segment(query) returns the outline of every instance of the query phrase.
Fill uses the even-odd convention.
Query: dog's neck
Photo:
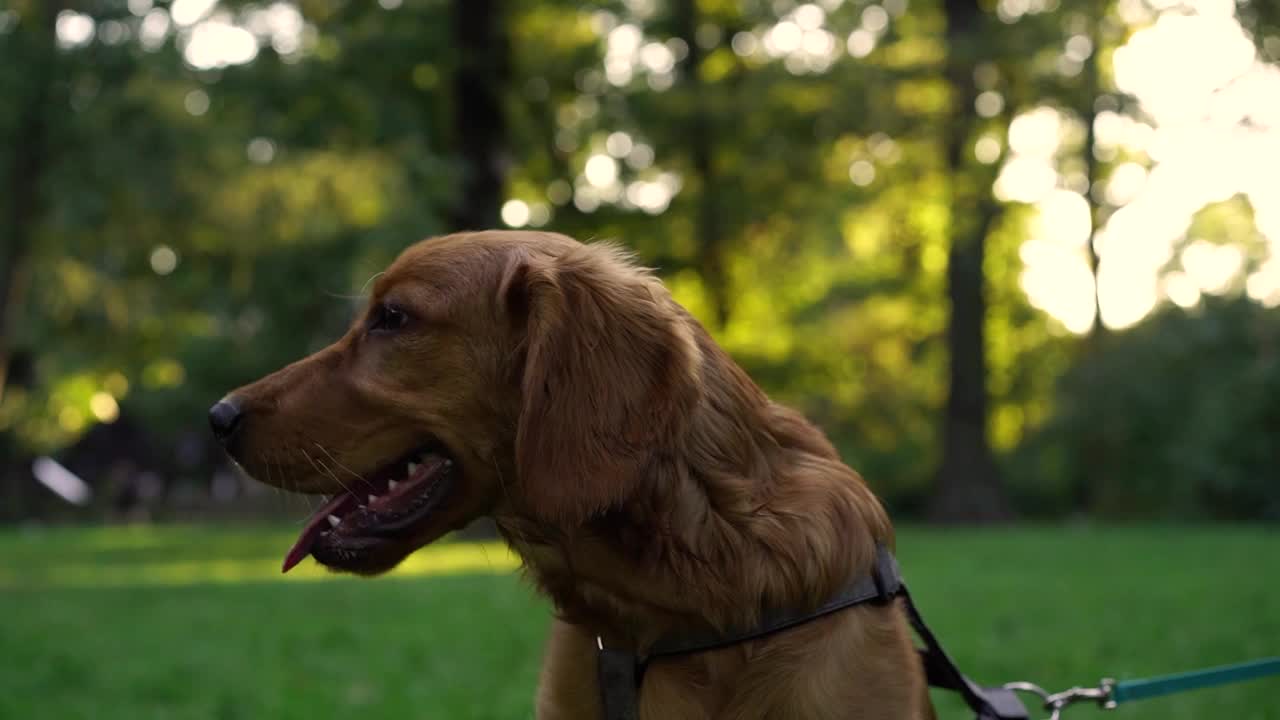
[[[734,381],[711,387],[676,447],[654,449],[642,491],[628,502],[576,528],[553,528],[517,517],[497,517],[499,529],[524,560],[527,570],[566,620],[599,634],[643,647],[668,634],[691,630],[754,627],[763,609],[783,607],[803,609],[821,604],[853,576],[868,572],[874,561],[875,542],[893,543],[888,520],[877,499],[854,472],[844,465],[824,437],[797,413],[772,403],[742,374]],[[726,357],[711,358],[729,364],[728,373],[742,373]]]

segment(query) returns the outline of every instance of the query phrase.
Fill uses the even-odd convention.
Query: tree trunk
[[[943,456],[929,513],[934,520],[945,522],[990,522],[1008,519],[1011,515],[990,447],[987,429],[988,404],[984,322],[986,307],[983,269],[986,238],[999,210],[991,194],[991,172],[969,160],[974,128],[973,109],[978,90],[973,74],[982,45],[983,12],[975,0],[945,0],[948,49],[946,73],[953,95],[946,150],[951,186],[950,249],[947,275],[950,312],[947,339],[950,354],[949,387],[945,413]]]
[[[678,0],[674,6],[676,34],[688,47],[688,54],[683,63],[681,81],[688,98],[689,115],[687,125],[690,158],[699,193],[697,198],[696,229],[697,266],[707,288],[712,307],[712,320],[717,328],[723,328],[728,319],[729,307],[727,280],[724,266],[722,230],[714,156],[713,123],[708,109],[700,70],[704,54],[697,42],[698,15],[697,0]]]
[[[10,42],[10,52],[0,57],[11,68],[26,68],[16,82],[23,91],[14,106],[19,114],[15,135],[11,140],[12,156],[6,180],[8,202],[4,206],[2,238],[0,245],[0,401],[3,401],[12,347],[12,324],[21,301],[25,262],[32,244],[32,236],[39,209],[38,193],[45,164],[48,107],[57,59],[55,41],[56,7],[49,7],[44,3],[35,3],[29,10],[28,16],[19,25]]]
[[[1101,306],[1097,280],[1098,276],[1099,260],[1094,240],[1104,219],[1101,210],[1101,199],[1095,197],[1095,188],[1100,178],[1099,163],[1096,154],[1096,122],[1100,83],[1100,72],[1098,58],[1101,49],[1104,6],[1091,0],[1089,22],[1092,51],[1086,59],[1083,70],[1083,94],[1081,115],[1087,131],[1084,152],[1088,189],[1085,196],[1090,210],[1090,235],[1086,248],[1093,284],[1093,298],[1095,306],[1094,320],[1087,333],[1086,349],[1092,351],[1106,330],[1101,321]]]
[[[482,230],[499,226],[506,171],[505,143],[507,130],[503,105],[503,93],[509,80],[509,52],[502,0],[453,0],[452,14],[454,46],[457,54],[457,64],[453,79],[455,134],[464,165],[460,182],[460,193],[449,219],[452,230]]]
[[[0,59],[10,69],[23,68],[14,81],[19,89],[13,106],[18,114],[14,136],[8,140],[13,153],[5,181],[7,199],[0,217],[0,402],[3,402],[14,353],[13,328],[24,294],[25,268],[40,210],[39,190],[47,160],[49,109],[58,61],[55,39],[55,23],[60,3],[34,3],[11,36]],[[22,454],[12,436],[0,440],[0,505],[5,516],[14,519],[20,518],[24,508],[23,490],[28,474],[17,463]]]
[[[1094,241],[1105,218],[1102,199],[1097,190],[1101,174],[1096,149],[1097,144],[1096,131],[1097,103],[1100,96],[1101,77],[1098,60],[1103,40],[1103,17],[1106,11],[1105,3],[1098,0],[1090,0],[1088,7],[1089,36],[1092,46],[1091,54],[1086,58],[1082,72],[1082,94],[1080,109],[1081,118],[1086,127],[1086,137],[1083,151],[1088,189],[1085,195],[1090,214],[1090,235],[1085,247],[1093,284],[1094,319],[1078,351],[1082,357],[1096,353],[1108,332],[1101,319],[1101,304],[1098,283],[1100,261]],[[1092,482],[1086,478],[1078,478],[1071,492],[1071,510],[1078,512],[1088,512],[1094,501]],[[1098,435],[1091,433],[1084,440],[1082,451],[1085,465],[1098,465],[1105,451]]]

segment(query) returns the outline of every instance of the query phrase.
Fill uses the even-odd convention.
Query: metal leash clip
[[[1085,701],[1095,701],[1100,708],[1111,709],[1117,705],[1113,697],[1115,681],[1105,677],[1096,688],[1075,687],[1053,694],[1033,683],[1022,681],[1008,683],[1003,686],[1009,690],[1034,694],[1042,700],[1044,709],[1050,711],[1049,720],[1059,720],[1063,709],[1078,702]]]

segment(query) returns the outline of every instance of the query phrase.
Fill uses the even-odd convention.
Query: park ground
[[[0,718],[133,720],[190,718],[194,720],[372,718],[463,720],[528,718],[549,611],[515,572],[516,562],[500,544],[446,543],[419,552],[392,576],[371,581],[328,576],[309,561],[285,578],[278,575],[278,560],[292,538],[288,527],[146,527],[11,530],[0,533]],[[1134,678],[1280,654],[1280,533],[1260,528],[1118,528],[1072,527],[959,530],[906,527],[899,532],[899,557],[921,610],[963,669],[983,682],[1029,679],[1054,690],[1104,677]],[[1125,705],[1108,713],[1086,706],[1070,710],[1066,720],[1280,719],[1280,678]],[[942,719],[969,717],[954,700],[937,695]]]

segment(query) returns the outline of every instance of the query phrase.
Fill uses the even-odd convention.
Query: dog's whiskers
[[[340,462],[320,443],[312,440],[312,443],[318,447],[336,466],[344,470],[366,485],[372,488],[374,485],[361,475],[352,470]]]
[[[301,497],[301,503],[306,509],[308,515],[301,520],[305,523],[308,517],[316,511],[313,505],[311,495],[294,492],[289,494]],[[283,460],[275,459],[281,475],[281,487],[283,487],[287,479],[285,476]]]
[[[496,458],[491,458],[491,462],[501,491],[509,504],[512,502],[508,486]],[[506,532],[510,534],[521,546],[528,542],[528,537],[523,529],[514,525],[505,526]]]
[[[266,485],[274,489],[279,497],[279,488],[274,484],[272,476],[270,464],[266,462],[265,463],[266,457],[260,454],[256,456],[258,462],[264,464],[266,467],[266,474],[267,476]]]
[[[356,494],[322,462],[312,457],[302,448],[297,448],[317,472],[332,479],[348,493],[354,495]]]
[[[339,484],[347,492],[353,495],[357,494],[338,477],[336,473],[323,461],[317,458],[315,460],[329,477]]]
[[[261,463],[265,466],[267,475],[267,484],[274,489],[278,497],[284,497],[280,484],[284,482],[283,472],[281,469],[281,476],[278,481],[274,477],[273,467],[274,463],[274,457],[270,455],[262,454],[258,456]],[[289,501],[281,501],[287,507]]]
[[[362,297],[365,294],[368,287],[371,284],[379,277],[385,274],[385,270],[373,274],[362,286],[359,293]]]

